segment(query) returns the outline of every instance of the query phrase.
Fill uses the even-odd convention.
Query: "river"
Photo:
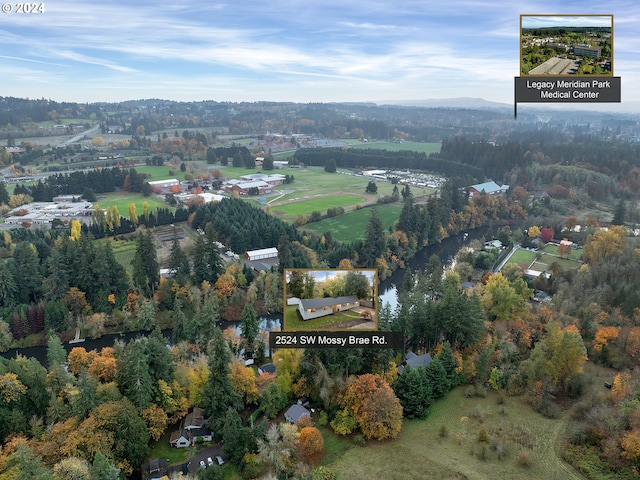
[[[450,265],[458,251],[473,240],[483,238],[490,227],[482,227],[454,237],[447,238],[440,243],[424,248],[416,253],[408,264],[412,271],[423,269],[427,264],[430,257],[435,254],[440,258],[443,265]],[[68,353],[75,346],[83,347],[87,350],[99,350],[104,347],[111,347],[117,339],[126,342],[132,339],[138,338],[148,333],[139,331],[119,334],[108,334],[96,339],[88,339],[81,343],[71,344],[65,343],[64,346]],[[393,310],[397,305],[397,293],[402,284],[406,269],[399,269],[379,284],[379,307],[388,302]],[[0,353],[1,357],[12,358],[19,354],[28,357],[34,357],[44,365],[46,364],[46,346],[36,346],[8,350],[8,351]],[[267,317],[263,316],[259,318],[261,330],[269,331],[282,328],[282,314],[275,314]],[[239,329],[240,322],[221,321],[217,323],[223,330],[229,327]],[[172,329],[162,330],[163,335],[167,340],[168,345],[172,340]]]
[[[482,227],[454,237],[448,237],[438,244],[428,246],[419,251],[408,261],[408,265],[411,270],[415,271],[424,269],[432,255],[437,255],[444,266],[451,265],[457,253],[463,246],[467,245],[473,240],[482,240],[490,227]],[[391,276],[383,281],[379,285],[379,307],[381,307],[386,303],[390,304],[392,311],[397,307],[397,295],[400,288],[401,288],[406,269],[398,269]]]

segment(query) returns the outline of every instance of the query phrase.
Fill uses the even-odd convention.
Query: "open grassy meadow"
[[[347,194],[338,194],[329,196],[321,196],[314,198],[309,198],[305,197],[299,201],[291,200],[292,203],[282,204],[272,208],[272,212],[277,215],[292,216],[300,214],[307,214],[314,211],[318,211],[325,212],[328,208],[337,206],[348,207],[358,204],[362,204],[367,201],[367,197],[359,195]]]
[[[563,460],[559,453],[567,424],[567,414],[556,420],[550,420],[533,411],[521,397],[500,397],[493,392],[484,398],[466,398],[466,387],[459,387],[437,402],[426,420],[405,420],[399,439],[388,442],[369,441],[365,447],[357,446],[347,439],[341,439],[344,444],[342,451],[335,448],[327,464],[337,473],[337,477],[353,480],[368,480],[374,478],[389,480],[402,480],[418,478],[488,480],[498,479],[521,480],[537,479],[556,480],[579,480],[584,478]],[[479,441],[479,431],[486,430],[487,441]],[[334,434],[326,432],[325,437]],[[341,440],[333,438],[332,443]]]
[[[129,216],[129,206],[132,202],[136,207],[136,212],[138,216],[142,215],[144,210],[143,205],[146,201],[151,212],[157,208],[170,208],[163,200],[153,195],[146,197],[139,193],[131,192],[111,192],[113,193],[100,194],[96,203],[102,208],[117,206],[119,213],[128,218]]]
[[[378,149],[392,151],[411,151],[422,152],[428,155],[431,153],[439,153],[441,149],[441,143],[437,142],[432,143],[422,142],[414,142],[408,141],[401,143],[381,141],[368,142],[366,143],[356,140],[344,140],[354,149]]]
[[[351,211],[339,216],[304,225],[302,230],[312,231],[320,235],[327,231],[331,231],[334,239],[344,242],[349,242],[364,238],[367,226],[371,213],[370,207]],[[398,219],[402,210],[402,204],[387,204],[376,206],[380,219],[385,230],[390,226],[393,226]]]

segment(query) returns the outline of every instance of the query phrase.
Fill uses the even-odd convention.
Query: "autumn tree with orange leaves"
[[[397,397],[387,382],[380,375],[367,374],[351,379],[339,401],[340,405],[350,413],[356,420],[364,436],[378,440],[393,439],[397,437],[402,427],[402,407]]]

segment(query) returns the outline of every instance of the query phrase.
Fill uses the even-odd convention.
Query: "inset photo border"
[[[520,74],[524,76],[563,76],[568,75],[587,76],[596,75],[613,76],[613,52],[613,14],[577,14],[573,15],[559,14],[521,14],[520,19]]]
[[[378,273],[376,269],[284,269],[284,331],[374,331],[378,329]]]

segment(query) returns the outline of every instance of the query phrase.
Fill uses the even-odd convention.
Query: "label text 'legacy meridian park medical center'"
[[[515,77],[516,102],[620,102],[620,96],[621,86],[620,77],[589,77],[569,78],[565,76],[559,77]]]

